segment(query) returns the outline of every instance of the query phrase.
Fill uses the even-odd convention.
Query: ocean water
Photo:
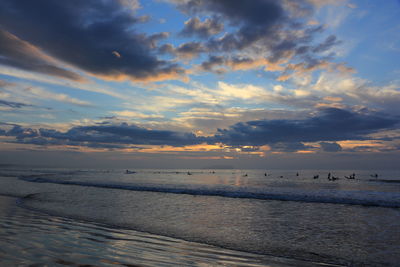
[[[334,181],[327,180],[329,171],[319,170],[296,171],[264,170],[148,170],[92,170],[3,168],[0,172],[0,194],[18,197],[18,205],[34,213],[41,212],[62,218],[63,224],[83,224],[91,230],[92,225],[101,224],[103,233],[122,231],[124,235],[111,240],[124,245],[125,239],[135,239],[137,235],[174,242],[190,242],[189,249],[179,250],[173,243],[163,244],[151,258],[162,258],[163,264],[136,260],[139,266],[175,266],[293,266],[334,265],[357,266],[398,266],[400,259],[400,173],[396,171],[375,172],[354,170],[332,171],[330,176],[340,178]],[[147,249],[142,243],[128,243],[129,250],[122,251],[124,260],[119,261],[112,256],[115,251],[107,249],[106,260],[125,263],[130,256],[135,259],[133,247]],[[196,246],[207,247],[198,259],[187,251],[196,251]],[[179,263],[173,261],[182,253],[189,256]],[[225,261],[217,256],[222,255],[234,257]],[[42,248],[41,253],[45,255],[48,249]],[[355,173],[355,179],[345,179]],[[38,239],[39,234],[30,239]]]
[[[106,225],[45,214],[16,207],[14,198],[0,197],[0,202],[4,205],[0,205],[0,260],[1,266],[126,266],[130,267],[141,266],[248,266],[256,267],[261,266],[308,266],[311,262],[305,262],[276,257],[266,256],[230,250],[204,244],[191,242],[173,238],[145,233],[127,229],[111,227]],[[311,263],[316,266],[321,266],[318,264]]]

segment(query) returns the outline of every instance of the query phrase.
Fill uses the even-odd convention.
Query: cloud
[[[219,105],[212,105],[208,107],[198,108],[193,108],[188,111],[179,113],[179,117],[173,120],[180,123],[187,129],[195,129],[206,135],[210,136],[214,135],[218,128],[227,128],[230,126],[239,122],[254,120],[294,119],[298,119],[308,115],[308,112],[301,110],[294,111],[274,109],[271,110],[267,109],[261,109],[237,108],[239,107],[231,108],[225,108]]]
[[[193,134],[162,130],[152,130],[124,123],[117,125],[105,125],[82,126],[73,127],[64,133],[57,130],[42,128],[38,129],[27,128],[17,125],[8,130],[2,129],[2,134],[6,136],[15,136],[16,142],[25,144],[46,145],[73,145],[88,146],[89,143],[91,147],[106,147],[106,146],[118,148],[122,145],[160,145],[181,146],[197,144],[204,142],[204,138],[197,137]]]
[[[25,41],[21,40],[16,36],[0,28],[0,64],[7,65],[26,70],[63,78],[76,81],[84,81],[84,78],[73,72],[56,65],[53,59],[42,52],[41,50]]]
[[[151,46],[154,42],[154,37],[134,32],[133,27],[142,22],[142,18],[135,16],[130,7],[136,8],[135,1],[119,1],[106,0],[102,1],[93,0],[83,1],[61,1],[41,0],[33,2],[28,0],[16,1],[6,0],[0,2],[0,21],[2,28],[28,43],[36,47],[56,59],[67,63],[98,77],[110,80],[118,80],[129,79],[137,81],[147,81],[171,79],[176,79],[184,74],[184,70],[176,64],[158,59],[152,51]],[[118,52],[122,57],[117,57],[113,51]]]
[[[371,82],[352,75],[349,73],[322,73],[314,84],[310,85],[310,89],[314,91],[314,93],[329,94],[328,96],[339,97],[343,103],[348,103],[352,104],[356,103],[360,105],[367,106],[371,109],[377,109],[392,114],[400,115],[400,107],[398,104],[400,100],[400,85],[396,82],[385,85],[377,86],[372,84]]]
[[[14,125],[11,129],[6,131],[7,130],[2,129],[5,136],[13,136],[18,140],[22,140],[26,138],[31,138],[38,137],[39,135],[38,130],[30,128],[23,127],[19,125]],[[2,122],[0,125],[4,125]],[[9,126],[11,125],[7,125],[5,126]]]
[[[130,11],[134,11],[134,12],[138,10],[138,9],[142,7],[141,6],[139,0],[118,0],[121,4],[124,7],[130,10]]]
[[[248,99],[257,99],[257,97],[259,97],[264,98],[268,93],[263,88],[251,85],[247,85],[239,86],[232,85],[222,82],[218,82],[218,86],[219,90],[216,92],[219,94],[223,97],[243,99],[245,100]]]
[[[198,56],[202,53],[207,51],[203,44],[199,42],[195,41],[197,42],[189,42],[181,44],[177,47],[175,47],[171,44],[164,44],[158,48],[158,51],[162,54],[166,54],[166,53],[179,57],[180,59],[189,60],[194,58]]]
[[[227,70],[223,68],[219,67],[220,66],[225,64],[226,60],[224,56],[223,56],[212,55],[207,58],[209,59],[203,62],[202,62],[200,66],[201,70],[213,72],[219,74],[225,73]],[[219,68],[215,68],[216,65]]]
[[[210,36],[215,35],[219,33],[223,30],[224,25],[217,20],[219,19],[212,19],[208,18],[203,22],[197,17],[193,17],[195,18],[191,18],[185,22],[185,25],[182,31],[181,30],[181,35],[190,37],[193,36],[197,36],[202,38],[206,38]]]
[[[35,81],[52,85],[58,85],[70,88],[103,94],[117,98],[122,99],[126,99],[126,94],[122,94],[116,91],[115,89],[101,83],[96,83],[92,81],[88,81],[84,83],[76,81],[67,80],[58,78],[53,76],[54,77],[43,75],[39,75],[36,73],[25,71],[24,70],[0,65],[0,73],[4,75],[15,77],[26,80]]]
[[[334,36],[330,36],[320,44],[314,42],[315,36],[324,30],[321,26],[314,27],[307,24],[314,8],[314,4],[304,0],[298,1],[288,0],[284,1],[254,0],[244,5],[240,0],[230,0],[214,1],[208,0],[170,1],[175,3],[179,9],[192,16],[186,22],[180,34],[186,37],[202,37],[202,41],[192,41],[175,45],[167,44],[158,47],[158,41],[168,37],[168,33],[163,32],[150,35],[138,32],[139,26],[146,18],[136,16],[136,11],[140,6],[137,0],[69,1],[60,1],[40,0],[34,3],[27,0],[15,1],[7,0],[0,2],[0,22],[4,30],[19,40],[20,47],[33,47],[54,61],[65,63],[98,78],[117,81],[127,80],[151,82],[175,79],[187,80],[190,73],[181,64],[186,63],[159,57],[159,52],[173,54],[184,60],[193,59],[203,53],[215,56],[232,52],[230,59],[212,62],[213,68],[206,67],[211,62],[204,62],[202,69],[220,74],[226,72],[225,67],[235,70],[245,70],[265,66],[265,71],[281,71],[285,68],[276,63],[286,63],[291,60],[303,61],[308,65],[319,59],[318,53],[323,53],[340,42]],[[10,56],[15,55],[12,61],[2,59],[4,64],[26,70],[30,70],[76,80],[81,78],[78,74],[42,60],[18,60],[17,54],[9,49],[5,53]],[[30,53],[24,52],[24,56],[28,58]],[[313,67],[305,71],[314,71]],[[226,31],[222,34],[225,25]]]
[[[342,150],[342,148],[338,143],[334,142],[320,142],[319,144],[322,150],[326,152],[337,152]]]
[[[186,36],[200,36],[206,39],[203,46],[210,57],[201,64],[202,70],[209,71],[219,74],[226,72],[226,66],[233,70],[246,70],[263,66],[265,71],[281,71],[285,69],[283,65],[291,61],[309,66],[326,60],[323,54],[341,42],[332,34],[320,43],[316,41],[316,36],[322,34],[324,27],[320,25],[315,26],[308,23],[317,5],[313,1],[299,0],[295,1],[289,0],[285,1],[257,0],[250,1],[244,5],[241,0],[224,0],[220,1],[204,0],[194,0],[182,1],[170,0],[170,2],[175,3],[180,10],[191,16],[196,16],[187,21],[181,33],[186,33]],[[215,36],[216,30],[212,34],[208,32],[213,21],[217,21],[228,26],[222,36]],[[207,18],[203,24],[197,16],[202,16]],[[310,73],[317,68],[302,68]],[[225,58],[226,53],[232,54],[230,59]],[[323,4],[334,4],[331,0]],[[320,68],[328,66],[319,64]]]
[[[333,46],[341,43],[341,41],[337,40],[337,37],[333,35],[330,35],[330,36],[326,38],[324,42],[319,44],[315,47],[313,48],[313,52],[319,53],[317,52],[323,52],[328,50],[333,47]]]
[[[274,143],[269,145],[271,148],[271,150],[281,152],[295,152],[303,150],[308,150],[313,148],[314,147],[310,146],[304,144],[300,142],[277,142],[279,143]]]
[[[34,97],[42,99],[48,99],[71,104],[79,106],[92,106],[92,104],[86,101],[85,101],[71,97],[65,94],[59,93],[54,93],[39,87],[26,87],[23,91],[30,94]]]
[[[186,43],[182,44],[173,51],[174,53],[183,58],[191,59],[191,58],[195,57],[199,54],[206,51],[202,44],[198,42],[189,42],[191,43]]]
[[[29,106],[31,106],[31,105],[23,103],[17,102],[8,101],[4,100],[0,100],[0,106],[6,106],[12,108],[21,108]]]
[[[84,126],[75,126],[64,132],[47,128],[33,129],[15,125],[10,129],[10,125],[5,125],[7,129],[2,128],[1,134],[7,136],[14,136],[17,143],[30,144],[58,144],[66,145],[71,144],[85,146],[89,144],[103,146],[115,144],[119,145],[154,145],[161,146],[165,145],[178,147],[204,143],[213,144],[222,144],[232,147],[244,147],[248,146],[255,147],[266,145],[270,146],[274,151],[290,152],[313,149],[314,147],[303,144],[309,142],[320,142],[320,147],[325,151],[340,151],[341,147],[334,141],[349,140],[373,140],[372,134],[382,131],[395,128],[399,122],[399,118],[391,118],[384,114],[364,111],[359,112],[330,108],[320,110],[318,114],[303,120],[290,120],[286,119],[274,120],[263,120],[243,122],[235,124],[226,129],[219,129],[215,135],[209,136],[196,136],[194,133],[149,129],[126,123],[116,124],[103,124]]]
[[[33,98],[43,100],[53,100],[79,106],[92,106],[92,104],[86,101],[71,97],[65,94],[52,92],[37,86],[30,86],[22,84],[11,83],[3,82],[2,84],[0,79],[0,86],[6,90],[13,93],[14,97],[18,97],[20,98],[27,99],[25,98],[31,99]],[[22,107],[21,103],[19,103],[19,106]],[[5,100],[3,104],[6,102]]]
[[[253,145],[251,146],[280,143],[315,142],[322,141],[357,140],[366,140],[368,135],[384,129],[389,129],[394,127],[399,123],[399,119],[386,116],[382,114],[372,113],[364,113],[332,108],[321,109],[317,115],[303,120],[261,120],[235,124],[227,129],[219,129],[213,140],[229,145]]]
[[[179,8],[190,14],[212,14],[217,17],[220,17],[229,21],[230,24],[235,25],[241,25],[240,31],[243,35],[246,29],[251,31],[247,33],[250,36],[255,34],[261,28],[265,28],[266,31],[273,25],[283,18],[284,12],[281,6],[275,1],[270,1],[254,0],[245,5],[239,0],[223,0],[219,1],[203,0],[191,0],[189,1],[183,1],[178,4]]]
[[[231,70],[244,70],[255,69],[263,67],[265,71],[282,71],[286,69],[280,65],[283,62],[270,62],[268,59],[260,57],[258,58],[253,58],[246,56],[234,56],[230,57],[215,55],[210,55],[207,60],[203,61],[200,65],[200,70],[205,71],[213,72],[217,74],[222,74]]]
[[[116,115],[121,117],[125,117],[135,119],[155,120],[163,119],[164,117],[165,116],[154,114],[146,114],[132,110],[124,110],[120,111],[113,111],[112,113]],[[109,117],[112,118],[117,118],[115,117]]]
[[[201,1],[188,1],[178,6],[190,14],[211,14],[215,17],[226,21],[237,29],[237,31],[225,34],[222,38],[212,38],[208,43],[209,50],[220,51],[225,51],[240,50],[252,44],[256,41],[265,37],[269,33],[274,31],[273,27],[279,23],[284,21],[284,11],[281,5],[274,1],[265,1],[255,0],[243,5],[242,1],[235,0],[231,1],[212,1],[205,0]]]

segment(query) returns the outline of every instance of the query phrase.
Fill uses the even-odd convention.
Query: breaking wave
[[[353,191],[341,191],[328,189],[310,190],[305,190],[281,188],[262,188],[250,187],[218,186],[178,185],[150,184],[110,183],[81,181],[61,180],[52,178],[52,175],[38,177],[36,174],[32,176],[20,176],[19,179],[29,182],[38,183],[47,183],[67,185],[91,187],[136,191],[153,192],[179,194],[184,194],[196,196],[214,196],[232,198],[237,198],[267,200],[294,201],[300,202],[323,203],[374,206],[383,207],[400,208],[400,193],[392,192]]]

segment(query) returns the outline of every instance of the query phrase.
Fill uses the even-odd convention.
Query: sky
[[[72,0],[66,1],[44,0],[1,0],[0,5],[0,163],[34,166],[94,168],[209,168],[400,169],[400,0],[250,0]]]

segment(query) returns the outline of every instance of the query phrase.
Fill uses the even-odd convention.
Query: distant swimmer
[[[243,177],[247,177],[249,175],[247,173],[243,175]]]
[[[339,180],[339,177],[336,177],[332,176],[331,180],[333,181],[338,180]]]
[[[283,176],[279,176],[279,178],[283,178]]]
[[[299,173],[297,171],[296,176],[299,176]]]
[[[192,173],[188,171],[187,174],[188,175],[192,175]]]
[[[378,174],[375,173],[374,175],[369,175],[372,177],[376,179],[378,178]]]
[[[267,176],[267,173],[264,173],[264,176]]]
[[[318,179],[319,177],[319,175],[314,175],[313,179]]]
[[[329,171],[327,179],[330,181],[332,180],[331,177],[331,173]]]
[[[125,174],[133,174],[137,172],[133,171],[126,170]]]

